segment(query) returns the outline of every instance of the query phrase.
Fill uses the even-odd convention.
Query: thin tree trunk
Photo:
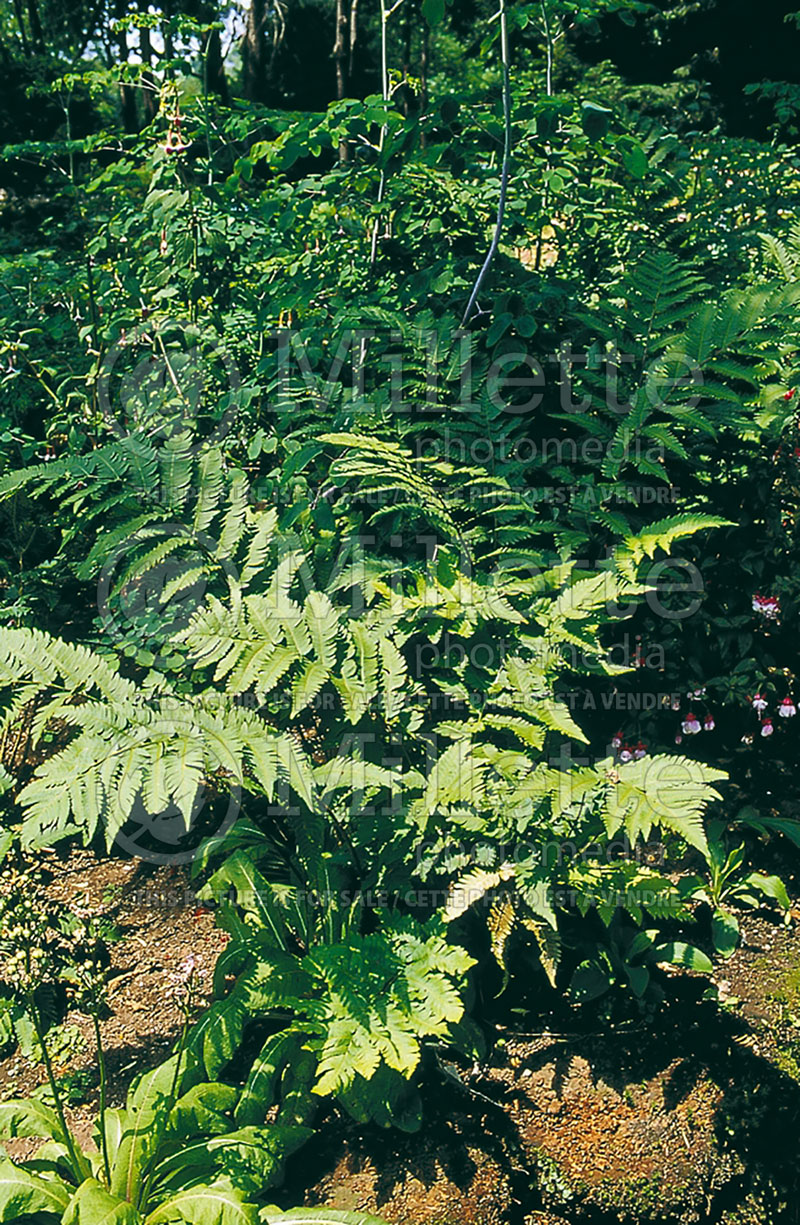
[[[354,60],[357,37],[357,22],[358,0],[350,0],[349,31],[349,49],[348,72],[348,80],[352,83],[354,71]]]
[[[39,51],[43,51],[45,47],[44,41],[44,37],[39,14],[37,0],[27,0],[27,8],[30,28],[31,38],[34,48]]]
[[[409,76],[411,60],[412,18],[411,4],[407,2],[403,15],[403,34],[402,67],[403,88],[402,97],[402,106],[404,117],[408,118],[410,111],[410,93]]]
[[[266,59],[265,36],[268,15],[266,0],[251,0],[242,42],[242,81],[244,94],[250,101],[264,101],[266,94]]]
[[[345,37],[347,28],[344,0],[336,0],[335,39],[333,51],[336,76],[336,98],[341,101],[345,95],[345,59],[347,54]],[[343,164],[348,160],[348,151],[346,141],[340,141],[338,150],[339,162]]]
[[[506,0],[500,0],[499,15],[501,59],[502,69],[502,93],[504,124],[504,141],[500,187],[495,227],[489,248],[474,285],[461,322],[461,329],[465,328],[470,321],[477,305],[479,294],[498,247],[503,227],[505,212],[510,166],[512,137],[511,116],[511,95],[510,62],[507,19]]]
[[[130,85],[122,82],[120,89],[121,116],[124,129],[127,133],[135,133],[138,129],[136,100],[135,89]],[[118,61],[120,66],[127,64],[128,60],[128,49],[126,32],[120,29],[116,36]],[[117,0],[115,15],[117,19],[121,18],[126,10],[125,0]]]
[[[25,26],[23,13],[20,0],[14,0],[13,6],[16,19],[19,28],[24,54],[30,55],[30,46]]]
[[[206,67],[208,89],[216,94],[224,103],[228,103],[229,97],[223,62],[221,40],[219,29],[210,29],[207,34],[203,49]]]
[[[428,68],[429,46],[429,36],[427,22],[423,21],[422,26],[420,61],[420,115],[422,120],[426,112],[428,100]],[[422,148],[426,148],[426,135],[423,124],[421,125],[420,134],[420,144]]]
[[[143,101],[146,123],[152,122],[156,115],[158,110],[159,101],[156,83],[151,71],[153,63],[153,52],[150,31],[147,27],[142,27],[139,33],[140,39],[141,55],[144,68],[142,74],[143,88]]]

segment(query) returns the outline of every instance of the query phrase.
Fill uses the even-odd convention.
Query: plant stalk
[[[489,249],[474,285],[461,322],[461,328],[466,327],[473,315],[479,294],[498,247],[503,225],[506,205],[511,151],[511,110],[509,54],[507,20],[505,0],[500,0],[499,14],[503,87],[504,143],[500,190],[495,228]]]
[[[111,1179],[111,1173],[106,1130],[107,1082],[106,1073],[106,1066],[99,1022],[96,1010],[91,1013],[93,1024],[97,1051],[100,1083],[100,1098],[99,1109],[102,1153],[107,1185],[110,1187]]]
[[[41,1047],[49,1085],[54,1102],[56,1112],[73,1165],[76,1178],[81,1179],[85,1162],[79,1159],[74,1140],[66,1121],[61,1097],[56,1081],[49,1052],[47,1048],[44,1031],[38,1006],[31,991],[27,996],[28,1010],[32,1018],[38,1042]]]

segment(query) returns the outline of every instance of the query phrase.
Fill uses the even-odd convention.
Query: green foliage
[[[180,1068],[181,1051],[167,1062],[137,1078],[129,1091],[125,1108],[104,1111],[97,1124],[106,1128],[108,1151],[112,1156],[109,1181],[105,1182],[98,1152],[81,1153],[54,1111],[28,1099],[0,1104],[0,1128],[5,1137],[46,1137],[46,1143],[30,1162],[2,1161],[0,1219],[8,1222],[30,1213],[43,1221],[53,1219],[68,1225],[112,1220],[126,1225],[180,1221],[214,1225],[244,1225],[259,1219],[254,1200],[279,1180],[284,1159],[308,1137],[308,1131],[295,1126],[236,1126],[234,1115],[238,1094],[231,1086],[209,1082],[188,1085],[192,1077],[187,1064]]]
[[[740,939],[739,921],[733,907],[758,908],[764,900],[774,902],[785,914],[790,910],[790,902],[785,886],[779,877],[745,869],[746,848],[743,842],[728,850],[724,836],[724,827],[715,824],[708,863],[708,879],[696,881],[692,896],[706,903],[712,909],[712,937],[716,952],[723,957],[730,957],[735,951]],[[687,890],[693,883],[687,881],[684,886]]]
[[[796,474],[800,233],[790,218],[800,187],[793,151],[720,134],[707,93],[687,80],[634,88],[607,63],[582,64],[580,34],[605,39],[613,15],[643,31],[680,16],[633,0],[524,6],[510,10],[509,117],[498,108],[497,21],[480,30],[441,0],[366,15],[348,58],[336,40],[340,97],[301,108],[291,78],[299,44],[331,18],[314,4],[246,23],[241,89],[280,106],[227,103],[216,12],[127,13],[111,32],[105,10],[67,12],[0,13],[12,61],[42,57],[32,76],[51,111],[37,130],[26,120],[1,156],[11,180],[47,209],[40,229],[9,216],[0,251],[0,511],[10,544],[0,572],[0,737],[4,812],[33,849],[70,838],[191,864],[230,939],[215,968],[213,1004],[184,1034],[172,1061],[136,1079],[123,1109],[101,1107],[96,1152],[83,1152],[65,1126],[59,1098],[0,1106],[6,1134],[50,1137],[34,1163],[2,1163],[0,1218],[213,1225],[285,1220],[371,1225],[367,1218],[307,1209],[283,1215],[262,1202],[325,1100],[361,1123],[418,1128],[427,1047],[481,1048],[467,1002],[496,997],[494,978],[562,990],[582,1005],[628,991],[641,1009],[657,1003],[668,966],[708,974],[697,931],[710,907],[714,950],[727,957],[738,941],[737,907],[789,903],[783,884],[706,814],[723,796],[745,828],[797,838],[796,803],[774,800],[772,777],[794,778],[792,726],[799,596],[790,561],[800,506]],[[40,929],[28,949],[26,1010],[44,1011],[35,989],[56,974]],[[97,1017],[98,1001],[77,957],[61,983]],[[498,194],[505,204],[468,330],[458,328],[495,225]],[[791,123],[794,86],[761,85]],[[621,663],[610,643],[622,631],[637,644]],[[18,1001],[1,1015],[3,1036],[19,1028]],[[662,658],[651,676],[645,652],[654,639]],[[381,41],[380,92],[369,59]],[[693,612],[680,603],[688,566]]]
[[[709,974],[714,970],[710,959],[699,949],[682,941],[664,940],[656,929],[632,930],[616,922],[609,930],[608,944],[599,948],[597,955],[580,963],[574,972],[570,984],[570,994],[576,1003],[585,1004],[603,996],[615,985],[626,985],[638,1000],[651,1006],[663,998],[663,992],[654,975],[660,965],[677,966],[697,972]]]

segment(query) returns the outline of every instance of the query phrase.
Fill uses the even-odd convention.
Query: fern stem
[[[509,55],[507,21],[505,0],[500,0],[499,14],[503,87],[504,143],[500,190],[495,228],[489,249],[475,282],[461,322],[461,328],[466,327],[473,315],[477,299],[498,247],[504,221],[509,175],[511,148],[511,108]]]

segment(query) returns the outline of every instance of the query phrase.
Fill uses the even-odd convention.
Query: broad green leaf
[[[576,1003],[586,1003],[598,998],[607,992],[611,985],[608,974],[597,963],[585,962],[577,967],[570,982],[569,993]]]
[[[8,1158],[0,1157],[0,1222],[16,1222],[22,1217],[31,1216],[44,1225],[53,1218],[60,1220],[70,1199],[70,1191],[62,1181],[36,1176],[17,1166]]]
[[[0,1103],[0,1134],[8,1138],[21,1137],[35,1137],[48,1138],[61,1141],[65,1139],[64,1132],[55,1110],[31,1097],[27,1099],[13,1099]]]
[[[712,920],[712,934],[715,950],[723,957],[728,958],[733,954],[738,945],[740,935],[739,924],[736,916],[720,906],[714,913]]]
[[[144,1225],[257,1225],[258,1211],[254,1205],[246,1202],[240,1193],[223,1179],[209,1185],[189,1189],[178,1193],[156,1208],[146,1217]]]
[[[672,941],[655,946],[654,955],[658,962],[675,965],[705,974],[713,974],[713,965],[707,955],[695,947],[684,942]]]
[[[126,1102],[125,1127],[112,1167],[110,1189],[113,1195],[134,1203],[149,1163],[157,1150],[172,1103],[171,1098],[175,1076],[176,1057],[174,1056],[164,1063],[140,1076],[130,1088]]]
[[[63,1217],[62,1225],[141,1225],[142,1217],[138,1210],[130,1203],[112,1194],[97,1181],[91,1178],[84,1181],[71,1199]]]
[[[435,26],[441,23],[444,17],[445,11],[445,0],[423,0],[422,5],[422,12],[425,19],[429,26]]]

